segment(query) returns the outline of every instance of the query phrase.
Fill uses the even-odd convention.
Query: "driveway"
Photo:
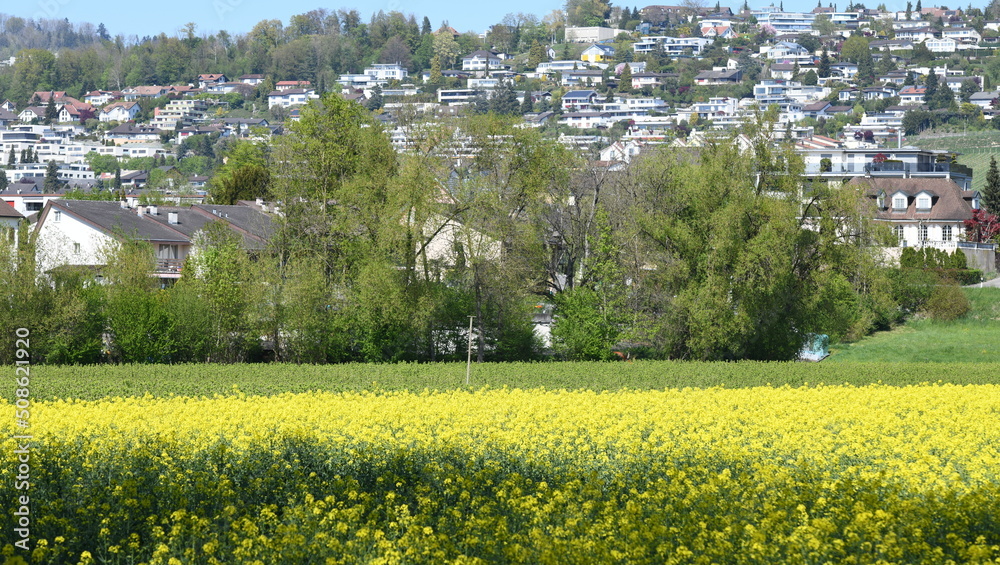
[[[992,287],[997,288],[995,287],[1000,287],[1000,277],[972,285],[969,285],[965,288],[975,288]]]

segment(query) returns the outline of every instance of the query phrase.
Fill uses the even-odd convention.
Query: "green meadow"
[[[946,363],[1000,363],[1000,288],[965,288],[971,307],[970,312],[962,318],[950,322],[935,321],[918,315],[905,324],[890,331],[879,332],[856,342],[831,346],[831,356],[823,362],[919,362]]]

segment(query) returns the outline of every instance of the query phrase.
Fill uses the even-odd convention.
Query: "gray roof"
[[[192,211],[198,211],[210,220],[214,217],[225,220],[238,232],[244,236],[244,243],[247,248],[263,248],[263,243],[269,239],[274,232],[273,222],[270,216],[252,207],[239,205],[222,205],[200,204],[192,206]]]
[[[988,92],[978,92],[974,93],[970,96],[970,100],[992,100],[996,98],[1000,97],[1000,92],[994,91]]]
[[[110,235],[118,234],[133,237],[147,241],[189,243],[189,238],[178,231],[167,227],[155,221],[151,221],[147,215],[140,216],[135,209],[122,208],[119,202],[109,201],[54,200],[49,203],[52,208],[59,209],[85,222]]]
[[[597,96],[597,92],[593,90],[578,90],[574,91],[569,91],[563,95],[562,100],[571,99],[587,99],[593,96]]]
[[[213,221],[223,221],[242,237],[244,247],[248,249],[263,249],[274,230],[270,216],[256,209],[246,206],[199,205],[191,206],[157,206],[155,216],[149,207],[122,208],[119,202],[105,201],[53,200],[50,206],[64,211],[109,234],[122,234],[146,241],[184,243],[190,243],[195,233],[205,228]],[[177,214],[177,224],[170,223],[170,213]]]

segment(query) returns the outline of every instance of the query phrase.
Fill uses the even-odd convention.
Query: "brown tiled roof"
[[[14,208],[10,205],[4,202],[0,202],[0,217],[4,217],[23,218],[24,216]]]
[[[855,177],[847,184],[863,187],[870,198],[876,198],[880,192],[884,192],[886,197],[886,208],[878,210],[877,218],[883,220],[904,220],[963,221],[972,217],[971,201],[978,192],[964,190],[951,180],[944,178],[903,178]],[[932,204],[930,211],[916,211],[916,197],[921,191],[932,195]],[[908,204],[906,210],[894,211],[891,205],[891,197],[899,191],[907,195]]]

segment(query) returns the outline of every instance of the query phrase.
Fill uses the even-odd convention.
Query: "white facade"
[[[626,30],[603,27],[567,27],[565,30],[565,38],[567,42],[586,43],[594,43],[614,39],[620,33],[630,33]]]
[[[269,108],[278,107],[288,108],[297,105],[304,105],[311,99],[319,98],[312,89],[289,89],[279,92],[273,92],[268,97]]]
[[[956,40],[949,38],[934,38],[923,41],[924,45],[932,52],[937,53],[954,53],[958,48],[958,43]]]
[[[609,127],[615,120],[608,113],[602,112],[570,112],[562,115],[557,122],[561,125],[566,125],[570,127],[581,129],[589,129],[601,127]]]
[[[375,64],[364,70],[364,73],[380,83],[383,84],[394,80],[401,81],[407,78],[408,74],[407,69],[398,64]]]
[[[714,41],[708,38],[694,37],[688,37],[680,38],[665,36],[644,36],[637,42],[633,44],[633,49],[635,53],[649,53],[657,50],[661,50],[670,56],[675,57],[687,54],[698,55],[709,45]]]
[[[536,69],[536,73],[549,74],[560,72],[565,72],[587,68],[587,63],[577,60],[558,60],[539,63]]]
[[[751,12],[757,20],[759,26],[768,25],[772,26],[778,35],[787,34],[799,34],[804,33],[809,34],[813,33],[813,25],[816,15],[810,12]]]
[[[61,265],[72,265],[76,266],[104,264],[106,252],[114,242],[113,238],[90,225],[60,210],[49,208],[46,221],[42,223],[38,232],[36,259],[40,270],[46,272]]]
[[[117,103],[106,107],[100,111],[98,118],[101,122],[105,122],[116,121],[121,122],[134,120],[139,113],[141,109],[138,103],[134,102],[129,102],[125,103]]]
[[[496,69],[500,67],[502,62],[500,58],[496,55],[486,51],[477,51],[462,59],[462,70],[469,71],[483,71],[491,69]]]

